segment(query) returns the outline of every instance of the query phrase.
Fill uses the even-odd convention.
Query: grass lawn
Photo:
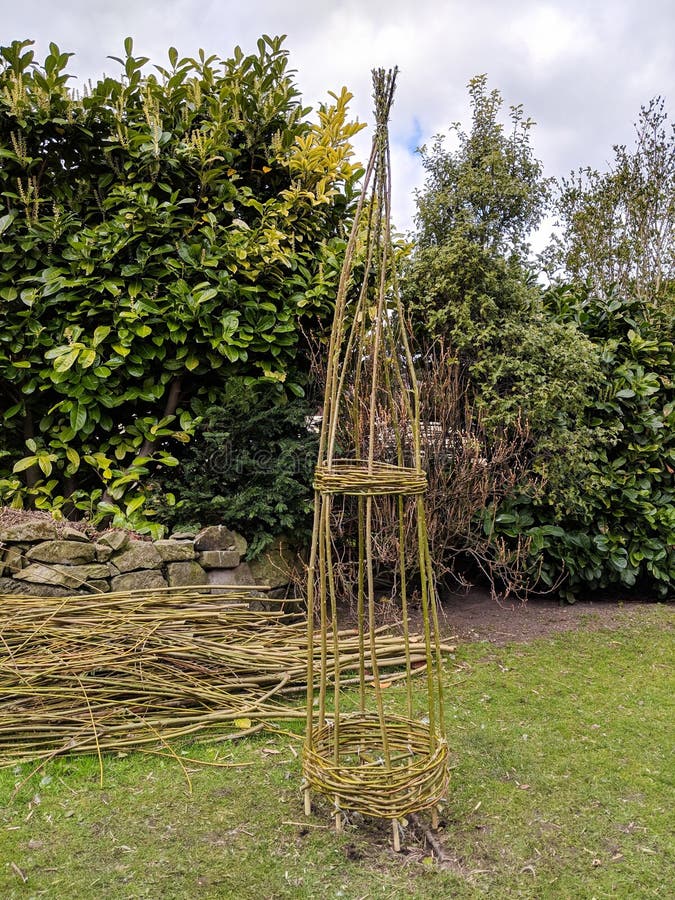
[[[446,661],[447,711],[453,768],[451,788],[440,834],[448,860],[438,864],[411,824],[404,853],[395,854],[390,846],[390,829],[373,822],[349,824],[339,837],[328,826],[327,807],[321,808],[305,823],[300,790],[300,724],[293,724],[285,734],[264,733],[235,744],[174,746],[191,779],[192,791],[176,759],[137,753],[104,758],[104,786],[99,786],[99,763],[95,756],[54,759],[30,777],[35,765],[0,770],[0,898],[264,898],[621,898],[672,897],[675,881],[673,799],[673,608],[651,605],[609,630],[586,630],[499,648],[486,642],[463,645]],[[387,689],[389,710],[398,711],[404,701],[399,686]],[[241,768],[201,767],[189,759],[249,764]]]

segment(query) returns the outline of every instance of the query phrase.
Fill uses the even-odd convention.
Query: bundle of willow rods
[[[0,596],[0,765],[45,758],[61,753],[128,749],[191,734],[218,740],[243,732],[255,722],[287,720],[306,716],[294,697],[305,691],[307,670],[307,630],[302,616],[277,610],[254,610],[260,604],[250,590],[202,588],[128,592],[58,598]],[[406,665],[402,639],[380,629],[377,636],[377,662],[381,670]],[[359,655],[357,632],[340,632],[340,670],[356,673]],[[422,637],[412,640],[412,662],[423,670],[424,648]],[[335,659],[328,657],[326,675],[330,679]],[[320,665],[317,648],[314,669],[318,676]]]

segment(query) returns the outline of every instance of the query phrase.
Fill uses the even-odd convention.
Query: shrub
[[[310,535],[313,503],[312,477],[318,450],[317,434],[307,428],[311,408],[305,400],[296,398],[283,405],[279,405],[277,393],[270,387],[249,388],[242,380],[233,379],[228,385],[221,405],[208,409],[192,442],[179,453],[179,465],[163,478],[153,497],[159,521],[175,529],[190,525],[224,524],[243,533],[249,542],[249,557],[255,557],[280,533],[290,534],[300,541]]]
[[[168,63],[145,75],[146,58],[134,56],[131,38],[126,40],[120,78],[103,77],[78,99],[68,89],[68,55],[53,44],[43,66],[36,63],[28,40],[0,48],[0,339],[1,422],[0,503],[109,516],[143,531],[150,529],[147,484],[177,462],[176,449],[192,439],[201,409],[217,403],[227,381],[236,375],[273,386],[281,399],[302,394],[307,367],[298,338],[301,319],[311,327],[330,312],[344,241],[344,229],[361,169],[351,161],[350,139],[361,126],[348,121],[348,91],[335,96],[312,117],[301,102],[281,39],[264,37],[250,56],[236,48],[231,58],[180,59],[171,47]]]

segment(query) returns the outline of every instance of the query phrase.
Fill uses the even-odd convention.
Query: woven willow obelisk
[[[447,757],[435,591],[425,523],[424,495],[427,479],[421,463],[418,387],[397,283],[390,231],[390,166],[388,122],[397,71],[373,71],[376,126],[373,145],[339,283],[329,353],[319,456],[315,477],[315,519],[308,575],[308,651],[307,728],[303,759],[306,813],[311,812],[311,791],[327,795],[334,803],[336,828],[341,829],[342,809],[393,820],[394,847],[400,848],[398,820],[415,811],[437,808],[447,791]],[[388,714],[378,668],[375,637],[378,522],[391,522],[398,548],[397,570],[393,575],[400,600],[404,641],[405,716]],[[332,530],[335,506],[355,505],[358,523],[357,618],[360,674],[358,709],[345,710],[341,694],[337,610],[339,601]],[[405,574],[416,575],[415,603],[421,608],[426,650],[426,688],[413,693],[409,643],[409,604],[412,598]],[[328,680],[326,663],[329,649],[335,661],[335,675]],[[411,528],[416,538],[414,555],[404,548]],[[357,270],[355,250],[361,241]],[[313,683],[318,675],[318,697]]]

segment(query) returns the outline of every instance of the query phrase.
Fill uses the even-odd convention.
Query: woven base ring
[[[445,740],[437,738],[433,750],[429,727],[422,723],[398,717],[388,718],[385,725],[391,765],[388,769],[385,763],[379,716],[366,714],[341,718],[339,724],[339,761],[335,763],[334,724],[330,723],[312,732],[312,748],[305,746],[303,753],[303,772],[306,785],[312,790],[331,797],[337,809],[356,811],[377,818],[398,819],[415,812],[432,807],[446,799],[448,784],[448,747]]]

